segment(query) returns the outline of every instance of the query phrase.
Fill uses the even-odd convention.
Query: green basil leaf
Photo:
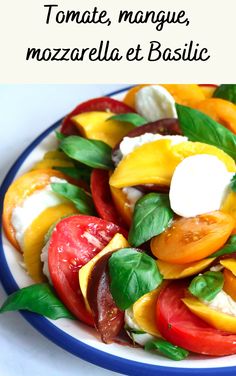
[[[88,139],[78,136],[68,136],[60,143],[60,147],[64,152],[67,155],[73,159],[93,168],[108,169],[112,169],[113,165],[111,158],[111,154],[112,150],[111,147],[102,141],[96,140],[92,140]]]
[[[219,257],[226,254],[230,254],[236,252],[236,235],[234,235],[230,237],[228,241],[224,246],[224,247],[214,253],[209,256],[208,257],[208,258],[215,257]]]
[[[129,243],[133,246],[138,246],[142,244],[153,237],[163,232],[168,226],[170,222],[173,218],[173,213],[170,207],[168,194],[149,193],[138,200],[135,205],[132,223],[130,230],[128,239]]]
[[[106,120],[115,120],[123,122],[131,123],[132,124],[136,127],[143,125],[148,123],[146,119],[145,119],[140,115],[136,113],[124,113],[126,114],[121,114],[112,116]]]
[[[144,349],[147,351],[155,350],[166,357],[177,361],[185,359],[189,354],[190,353],[186,350],[180,347],[176,346],[169,342],[163,339],[159,338],[158,339],[152,340],[146,343]]]
[[[214,92],[213,97],[217,98],[221,98],[229,101],[235,104],[236,104],[236,84],[221,84]]]
[[[209,271],[207,272],[199,275],[194,278],[191,282],[188,289],[191,293],[193,295],[201,299],[202,300],[210,301],[222,290],[224,282],[224,278],[222,273],[220,272]]]
[[[86,181],[88,184],[90,181],[91,170],[90,168],[86,166],[82,166],[78,168],[74,167],[65,167],[57,166],[52,168],[61,172],[65,175],[78,180],[80,179]]]
[[[51,187],[53,191],[54,192],[58,194],[71,201],[75,206],[81,214],[95,215],[95,210],[93,202],[92,197],[81,188],[76,186],[69,183],[51,183]]]
[[[61,141],[65,139],[67,137],[65,135],[58,131],[55,131],[55,134],[58,141]]]
[[[235,160],[236,160],[236,136],[229,130],[206,115],[201,112],[188,107],[176,104],[177,113],[180,126],[184,135],[187,136],[190,141],[196,141],[208,144],[213,145],[221,149]]]
[[[230,183],[230,187],[232,191],[236,192],[236,174],[234,174],[232,178]]]
[[[113,253],[109,260],[109,271],[111,280],[110,289],[112,295],[115,302],[120,309],[124,310],[130,306],[143,295],[153,290],[161,284],[163,278],[159,271],[156,263],[154,259],[146,254],[133,248],[125,248]]]
[[[5,302],[0,309],[0,313],[11,311],[26,310],[40,314],[55,320],[61,318],[67,318],[74,319],[73,315],[71,314],[63,304],[55,295],[51,287],[48,284],[45,283],[41,284],[35,284],[18,290],[9,296]]]

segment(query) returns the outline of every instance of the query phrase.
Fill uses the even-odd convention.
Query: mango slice
[[[212,98],[214,93],[216,89],[216,87],[212,86],[206,86],[202,85],[204,86],[200,86],[200,88],[203,93],[205,97],[205,99]]]
[[[122,248],[130,247],[127,241],[122,234],[117,233],[111,240],[105,248],[101,251],[86,264],[79,270],[79,276],[78,274],[80,287],[84,298],[86,307],[90,313],[91,311],[87,298],[87,292],[88,282],[89,276],[94,266],[99,259],[106,254],[113,251]]]
[[[36,163],[35,164],[32,169],[32,170],[45,169],[56,167],[72,167],[74,166],[73,162],[67,161],[68,160],[58,159],[44,159],[46,160],[42,160]]]
[[[156,262],[160,271],[161,274],[163,275],[164,279],[177,279],[184,278],[189,276],[194,275],[205,269],[207,267],[213,262],[215,258],[208,258],[203,260],[181,265],[182,264],[172,264],[161,260],[157,260]]]
[[[216,156],[225,164],[228,171],[232,172],[236,171],[235,163],[233,159],[221,150],[214,146],[197,142],[184,142],[174,145],[167,139],[163,139],[148,143],[136,148],[133,152],[127,155],[118,165],[110,179],[110,185],[115,187],[120,188],[142,184],[156,184],[165,186],[169,186],[174,171],[178,164],[186,157],[198,154],[207,154]]]
[[[127,225],[129,227],[131,226],[132,218],[132,211],[127,201],[126,196],[122,191],[123,190],[110,186],[110,189],[113,201],[117,210],[117,211],[123,220]]]
[[[72,118],[72,120],[82,135],[87,138],[91,139],[100,140],[108,144],[113,148],[128,132],[135,127],[131,124],[126,122],[122,122],[114,120],[108,120],[111,116],[116,115],[110,112],[88,112],[82,113]]]
[[[159,86],[161,86],[165,88],[174,98],[177,103],[183,105],[189,106],[191,107],[197,103],[205,99],[205,96],[203,92],[199,86],[195,84],[163,84]]]
[[[53,150],[46,152],[44,155],[43,159],[45,160],[50,159],[65,160],[69,161],[70,159],[63,151],[57,150]]]
[[[135,302],[133,306],[133,316],[135,321],[142,330],[153,335],[154,336],[161,337],[161,335],[158,329],[156,321],[156,304],[158,296],[160,292],[160,287],[144,295]]]
[[[220,264],[232,272],[235,277],[236,275],[236,260],[233,258],[230,258],[226,259],[220,260]]]
[[[223,273],[224,275],[224,284],[223,289],[232,299],[236,301],[236,277],[230,270],[226,269],[225,268]]]
[[[236,234],[236,192],[230,191],[226,197],[222,205],[220,210],[224,212],[225,213],[230,214],[235,220],[235,227],[233,231],[233,234]]]
[[[41,253],[44,245],[44,239],[45,235],[53,223],[54,223],[62,217],[73,214],[78,212],[72,204],[61,204],[47,209],[42,212],[32,223],[27,229],[24,234],[23,247],[23,257],[26,268],[29,274],[34,281],[38,283],[45,281],[46,277],[44,275],[42,271],[42,264],[40,258]]]
[[[190,311],[217,329],[233,333],[236,333],[236,317],[231,315],[220,312],[209,307],[195,298],[184,298],[182,300],[186,306],[190,309]]]

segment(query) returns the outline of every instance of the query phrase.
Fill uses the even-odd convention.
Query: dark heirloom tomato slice
[[[85,306],[83,297],[79,286],[78,273],[79,269],[84,265],[100,251],[106,246],[116,233],[124,233],[122,229],[116,225],[96,217],[81,215],[77,215],[65,218],[58,223],[53,231],[49,242],[48,257],[49,270],[53,285],[57,293],[63,302],[72,313],[80,320],[90,325],[93,325],[93,320],[91,315],[87,310]]]
[[[91,191],[95,206],[98,213],[104,220],[110,221],[114,223],[123,227],[126,227],[125,223],[122,220],[115,207],[112,198],[110,190],[109,181],[109,172],[105,170],[93,169],[91,176]]]
[[[211,326],[192,313],[184,304],[181,300],[185,295],[187,285],[185,281],[177,282],[175,281],[166,286],[161,292],[158,298],[157,305],[157,321],[159,329],[164,338],[165,338],[174,344],[196,353],[214,356],[222,356],[236,353],[236,335],[216,329]]]
[[[111,294],[110,289],[110,282],[108,268],[108,262],[112,252],[106,254],[97,261],[89,277],[87,292],[87,296],[89,304],[93,314],[95,326],[101,336],[102,341],[106,343],[111,343],[116,336],[118,335],[122,328],[124,323],[124,312],[119,309],[116,305]]]
[[[131,108],[129,106],[122,102],[109,97],[101,97],[89,100],[80,104],[70,113],[63,119],[61,128],[61,132],[65,135],[75,135],[79,133],[76,127],[71,120],[71,116],[72,117],[85,112],[96,111],[108,111],[117,114],[136,112]]]

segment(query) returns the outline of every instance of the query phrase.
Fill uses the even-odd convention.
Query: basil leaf
[[[170,207],[168,194],[149,193],[138,200],[135,205],[132,223],[130,230],[128,239],[129,243],[133,246],[138,246],[143,243],[155,236],[163,232],[168,226],[173,217],[173,213]]]
[[[213,97],[217,98],[221,98],[229,101],[235,104],[236,104],[236,84],[221,84],[214,92]]]
[[[146,119],[145,119],[140,115],[136,113],[124,113],[126,114],[121,114],[112,116],[106,120],[115,120],[130,123],[137,127],[148,123]]]
[[[55,131],[55,134],[58,141],[61,141],[65,139],[67,137],[65,135],[58,131]]]
[[[53,167],[54,170],[57,170],[70,177],[78,180],[80,179],[86,181],[88,184],[90,181],[91,170],[87,166],[83,166],[79,167],[79,169],[75,167],[66,167],[56,166],[58,167]]]
[[[234,174],[232,178],[230,183],[230,187],[232,191],[236,192],[236,174]]]
[[[179,361],[184,359],[189,355],[188,351],[180,347],[176,346],[169,342],[163,339],[159,338],[158,339],[152,340],[146,343],[144,348],[146,351],[155,350],[162,354],[163,355],[173,360]]]
[[[201,299],[202,300],[210,301],[222,290],[224,282],[224,278],[222,272],[217,272],[209,271],[207,272],[199,275],[194,278],[191,282],[188,289],[191,293],[193,295]]]
[[[51,187],[53,191],[54,192],[58,194],[71,201],[75,206],[81,214],[95,215],[95,210],[93,202],[92,197],[81,188],[76,186],[69,183],[51,183]]]
[[[236,137],[233,133],[223,126],[212,119],[208,116],[199,111],[192,109],[188,107],[176,104],[176,107],[181,130],[185,136],[187,136],[190,141],[196,141],[208,144],[213,145],[221,149],[235,160],[236,160]]]
[[[159,271],[156,263],[153,258],[142,252],[140,252],[133,248],[125,248],[113,253],[109,260],[109,271],[111,280],[110,289],[111,293],[116,304],[121,310],[124,310],[130,306],[143,295],[153,290],[161,284],[163,278]]]
[[[228,241],[223,248],[222,248],[216,252],[210,255],[208,258],[215,257],[219,257],[226,254],[230,254],[236,252],[236,235],[234,235],[230,237]]]
[[[60,143],[60,147],[64,152],[68,156],[84,164],[93,168],[108,169],[112,169],[113,165],[111,158],[111,154],[112,150],[111,147],[102,141],[86,139],[82,137],[78,136],[68,136]]]
[[[71,314],[63,304],[55,295],[53,291],[49,285],[45,283],[41,284],[35,284],[18,290],[9,296],[5,302],[0,309],[0,313],[3,313],[9,311],[26,310],[40,314],[55,320],[61,318],[67,318],[74,319],[73,315]]]

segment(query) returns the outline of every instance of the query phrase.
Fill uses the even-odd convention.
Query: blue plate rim
[[[179,368],[148,364],[122,358],[118,356],[109,354],[88,345],[74,338],[58,328],[44,317],[27,311],[20,311],[21,315],[39,332],[54,343],[72,354],[84,360],[103,368],[128,375],[145,375],[156,376],[157,372],[161,376],[171,376],[175,375],[194,376],[199,374],[202,376],[220,375],[225,374],[234,376],[236,366],[211,368]],[[2,239],[2,216],[4,196],[9,186],[15,177],[19,169],[32,150],[47,136],[60,125],[62,119],[60,119],[43,132],[23,151],[14,163],[6,175],[0,187],[0,262],[1,268],[0,279],[7,294],[10,294],[19,288],[9,269],[5,256]],[[105,96],[111,96],[119,94],[131,88],[132,86],[127,87],[110,93]]]

